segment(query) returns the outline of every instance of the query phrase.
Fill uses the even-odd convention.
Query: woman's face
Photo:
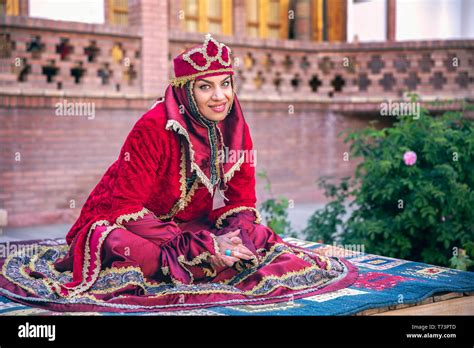
[[[217,75],[195,80],[193,91],[196,104],[202,116],[212,121],[221,121],[225,118],[232,104],[234,96],[231,79],[231,75]]]

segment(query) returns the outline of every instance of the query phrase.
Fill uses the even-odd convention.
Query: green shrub
[[[352,181],[346,180],[347,185],[326,185],[326,195],[336,199],[311,217],[306,233],[311,240],[323,239],[327,243],[332,243],[337,226],[344,231],[341,242],[352,244],[364,244],[366,252],[440,265],[469,269],[473,250],[469,248],[474,239],[474,138],[472,121],[462,117],[462,112],[446,112],[440,117],[431,117],[423,107],[419,119],[405,116],[398,119],[392,127],[377,130],[373,126],[363,130],[348,133],[345,142],[351,141],[351,157],[362,157]],[[346,212],[343,203],[351,196],[355,198],[349,204],[354,209],[347,221],[341,219]],[[417,159],[415,164],[407,165],[402,157],[409,151],[416,153]]]
[[[324,189],[326,197],[333,199],[330,203],[326,204],[322,209],[318,210],[310,216],[307,226],[302,233],[309,237],[309,239],[323,243],[334,243],[336,238],[335,233],[338,227],[343,226],[343,218],[347,213],[347,209],[344,203],[348,197],[350,185],[349,178],[342,179],[339,185],[331,184],[328,182],[326,177],[321,177],[318,182],[318,186]]]
[[[272,229],[275,233],[280,234],[286,234],[290,235],[294,232],[288,219],[288,215],[289,201],[286,197],[281,196],[275,199],[271,187],[271,182],[267,175],[265,171],[261,171],[257,174],[259,178],[266,180],[266,184],[264,189],[270,194],[271,198],[266,200],[261,203],[260,210],[263,214],[266,220],[267,226]]]

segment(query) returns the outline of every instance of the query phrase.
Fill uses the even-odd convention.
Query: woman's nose
[[[224,94],[220,88],[218,86],[215,91],[213,95],[213,99],[216,100],[222,100],[224,98]]]

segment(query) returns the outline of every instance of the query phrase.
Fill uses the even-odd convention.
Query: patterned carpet
[[[288,237],[286,241],[296,245],[318,251],[326,255],[345,257],[358,267],[360,274],[358,280],[348,288],[333,292],[288,302],[264,305],[256,305],[225,307],[216,307],[205,309],[174,312],[152,313],[108,313],[86,312],[82,313],[54,312],[36,308],[16,303],[0,295],[0,315],[173,315],[266,315],[351,315],[368,309],[398,305],[418,303],[435,294],[445,292],[474,292],[474,272],[466,272],[437,266],[363,253],[352,252],[333,246],[304,241]],[[63,244],[64,240],[51,240],[52,244]]]

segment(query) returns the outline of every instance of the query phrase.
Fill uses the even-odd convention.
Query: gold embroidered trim
[[[264,286],[266,280],[271,279],[284,280],[292,276],[304,274],[311,271],[316,268],[313,265],[300,270],[286,273],[280,276],[274,275],[270,275],[262,278],[258,284],[250,290],[243,292],[236,288],[232,289],[221,289],[197,291],[193,290],[185,291],[187,290],[180,291],[180,294],[204,294],[225,293],[234,294],[238,293],[253,296],[256,290],[257,290]],[[23,288],[28,289],[27,287],[12,280],[7,276],[6,267],[11,258],[16,256],[16,253],[9,256],[4,264],[2,269],[3,275],[13,283]],[[278,284],[272,287],[266,292],[258,295],[263,296],[271,292],[277,287],[283,286],[295,290],[305,288],[310,286],[303,284],[300,286],[292,287],[282,284]],[[78,299],[89,299],[97,303],[106,302],[87,293],[83,293],[77,296]],[[102,272],[124,272],[132,268],[141,271],[140,269],[133,266],[125,268],[114,268],[105,270]],[[154,298],[169,295],[168,290],[161,293],[149,296],[150,298]],[[29,278],[24,269],[27,265],[23,265],[20,269],[20,273],[25,277]],[[274,244],[266,256],[267,258],[273,249],[279,245],[289,245],[278,243]],[[51,293],[55,292],[49,284],[45,283],[45,285]],[[314,284],[312,286],[318,285],[326,280],[331,281],[326,279],[321,279],[321,281]],[[276,256],[276,257],[284,253],[288,253],[288,251],[284,250]],[[303,250],[309,252],[307,254],[316,255],[308,250]],[[30,289],[33,294],[37,294],[34,290]],[[123,298],[126,296],[120,296],[116,298]],[[176,284],[182,284],[181,282],[177,281]],[[243,279],[254,274],[252,273]],[[149,284],[149,281],[144,283]],[[300,256],[297,253],[296,256]],[[157,283],[158,285],[163,283]],[[97,292],[101,292],[99,289]]]
[[[199,179],[195,180],[188,193],[186,195],[186,154],[184,145],[182,143],[181,148],[180,178],[179,180],[180,184],[180,197],[176,203],[172,207],[168,213],[160,216],[159,215],[158,219],[169,219],[173,217],[180,211],[184,210],[188,205],[191,201],[199,184]]]
[[[218,245],[216,236],[210,232],[210,235],[213,240],[214,254],[208,251],[206,251],[196,256],[196,257],[189,261],[185,259],[184,255],[178,255],[178,261],[184,270],[185,269],[189,273],[191,280],[191,284],[195,281],[192,272],[185,266],[196,266],[207,260],[210,257],[220,252],[220,249]],[[207,269],[208,268],[203,268],[204,272],[207,276],[216,276],[216,270],[211,266],[211,270]]]
[[[259,283],[253,288],[244,292],[236,288],[233,290],[229,289],[229,290],[218,289],[214,290],[207,290],[197,291],[193,290],[187,291],[186,290],[180,291],[180,294],[207,294],[224,293],[235,294],[237,293],[251,296],[254,295],[254,292],[264,286],[267,279],[271,279],[284,280],[293,276],[297,275],[301,275],[309,272],[315,269],[317,267],[311,266],[302,269],[298,271],[292,271],[284,274],[280,276],[275,275],[271,275],[263,277]],[[293,290],[303,289],[310,286],[303,284],[300,286],[292,287],[281,284],[276,284],[278,285],[272,287],[266,292],[258,295],[260,296],[264,296],[273,291],[277,287],[283,286]],[[274,244],[265,257],[265,259],[268,258],[272,251],[279,245],[284,245],[288,247],[288,245],[282,243]],[[150,298],[155,298],[168,295],[166,290],[165,292],[153,295],[150,295]],[[291,253],[287,250],[283,250],[283,251],[274,257],[275,258],[285,253]],[[321,281],[317,283],[311,285],[314,286],[324,282],[325,280],[330,281],[329,279],[321,279]],[[254,274],[253,272],[246,277],[242,279],[239,283],[243,280]],[[220,282],[227,285],[228,281],[224,282]],[[315,255],[314,254],[308,250],[309,254]],[[97,302],[97,298],[90,298],[93,299]],[[177,284],[182,284],[181,282],[177,282]],[[87,296],[87,294],[83,294],[82,296]],[[202,255],[198,255],[199,258]]]
[[[217,237],[212,233],[210,233],[211,238],[213,239],[214,253],[217,254],[221,252],[220,248],[217,241]]]
[[[105,220],[99,220],[95,222],[94,222],[89,229],[86,241],[86,245],[84,259],[84,263],[82,275],[83,275],[83,279],[80,285],[79,286],[83,284],[85,280],[85,274],[86,274],[89,263],[90,255],[89,244],[90,236],[97,226],[108,226],[110,225],[109,221]],[[65,288],[68,289],[73,289],[77,288],[77,286],[71,287],[65,285],[61,285]],[[57,293],[61,296],[64,296],[59,292]]]
[[[166,131],[171,129],[179,134],[183,135],[187,139],[190,156],[191,166],[191,171],[195,171],[197,175],[201,181],[206,187],[211,195],[213,194],[214,188],[210,180],[204,173],[201,169],[195,162],[195,153],[187,131],[178,121],[174,120],[168,120],[166,126]],[[224,174],[224,178],[225,182],[229,181],[234,175],[235,171],[239,170],[244,160],[245,156],[243,154],[240,159],[234,164],[228,172]]]
[[[252,295],[255,291],[264,286],[267,279],[271,279],[284,280],[292,276],[296,275],[300,275],[311,271],[315,269],[319,270],[319,267],[313,265],[304,268],[298,271],[292,271],[284,274],[280,276],[274,275],[270,275],[262,278],[260,282],[256,286],[250,290],[246,291],[245,294]],[[288,246],[282,243],[275,243],[270,249],[264,257],[262,262],[265,262],[271,255],[274,251],[276,247],[281,246]],[[291,250],[283,250],[276,255],[273,256],[273,259],[275,259],[283,254],[288,253],[294,253],[292,249],[288,248]],[[252,275],[254,274],[251,273],[238,281],[237,285]],[[224,281],[223,284],[228,284],[239,275],[236,275],[231,279]],[[300,287],[285,287],[295,290],[306,287],[303,285]],[[272,291],[273,291],[274,287],[267,292],[260,295],[265,295]],[[298,256],[297,254],[294,255]]]
[[[89,289],[96,280],[100,272],[101,268],[101,253],[102,245],[106,238],[113,230],[122,227],[115,224],[108,227],[102,234],[99,239],[95,256],[96,257],[91,276],[89,281],[87,280],[88,276],[87,273],[89,269],[90,262],[91,256],[90,246],[89,242],[92,231],[90,231],[86,241],[85,260],[83,270],[83,278],[80,286],[74,287],[72,292],[67,294],[66,297],[69,298],[74,296]]]
[[[147,208],[144,208],[139,211],[135,213],[127,214],[120,215],[116,220],[116,224],[119,225],[123,225],[123,222],[128,222],[131,220],[137,221],[139,217],[140,218],[143,218],[146,214],[151,213]]]
[[[194,283],[194,279],[193,274],[189,268],[185,266],[196,266],[200,264],[204,261],[208,259],[208,258],[213,255],[209,252],[207,251],[200,254],[190,261],[187,261],[184,256],[185,255],[179,255],[177,259],[183,269],[184,269],[189,273],[191,281],[191,283]]]
[[[165,128],[167,130],[171,129],[179,134],[183,135],[186,139],[188,141],[191,165],[191,171],[195,171],[197,175],[201,181],[207,188],[211,195],[213,194],[213,186],[209,179],[195,162],[195,153],[187,131],[180,123],[175,120],[168,120]]]
[[[253,255],[251,259],[250,258],[251,263],[245,263],[243,260],[239,260],[239,261],[235,263],[235,268],[236,266],[237,271],[241,272],[246,269],[252,268],[253,267],[257,267],[259,263],[259,261],[255,255]]]
[[[203,268],[203,270],[206,276],[209,277],[215,277],[217,274],[216,270],[214,269],[212,265],[210,265],[210,268]]]
[[[212,62],[217,61],[222,65],[227,67],[231,65],[231,49],[223,43],[220,43],[212,37],[210,33],[205,35],[205,40],[202,46],[194,48],[186,52],[182,55],[183,60],[191,64],[193,68],[199,71],[203,71],[209,68]],[[199,53],[206,59],[206,64],[202,66],[197,64],[191,57],[194,53]],[[207,52],[209,42],[212,42],[218,49],[216,56],[210,57]],[[227,61],[223,60],[222,53],[223,48],[226,48],[228,52],[228,56]]]
[[[267,251],[265,255],[261,258],[260,263],[265,263],[273,253],[275,249],[279,246],[286,246],[285,244],[281,243],[276,243]],[[236,275],[230,279],[225,280],[221,283],[226,284],[227,284],[233,281],[240,274]],[[285,253],[291,253],[287,250],[283,250],[272,257],[275,259],[279,256]],[[239,280],[235,285],[240,283],[246,279],[254,273],[251,273]],[[267,250],[263,248],[262,248],[265,252]]]
[[[266,280],[270,279],[285,280],[293,276],[298,275],[302,275],[306,273],[310,272],[316,268],[312,266],[309,266],[298,271],[294,271],[286,273],[280,276],[271,275],[263,277],[259,283],[255,287],[251,289],[246,291],[242,291],[236,288],[238,290],[227,290],[219,289],[213,290],[191,291],[180,291],[180,294],[206,294],[225,293],[236,294],[236,293],[244,295],[253,296],[255,292],[265,285]],[[293,287],[282,284],[278,284],[270,288],[265,292],[258,295],[259,296],[264,296],[275,290],[275,288],[283,286],[293,290],[297,290],[312,287],[327,281],[331,280],[322,278],[320,282],[315,283],[310,286],[303,284],[299,286]],[[161,293],[163,294],[150,295],[151,298],[161,297],[167,295],[167,293]]]
[[[224,213],[217,218],[215,224],[217,228],[221,228],[224,220],[231,215],[238,212],[246,210],[249,210],[254,212],[256,217],[255,223],[260,224],[261,220],[261,218],[260,214],[256,208],[244,206],[240,206],[229,210]]]
[[[262,287],[263,287],[268,279],[285,280],[293,276],[302,275],[311,271],[315,269],[314,265],[302,269],[298,271],[293,271],[285,273],[281,276],[271,275],[264,277],[253,289],[243,292],[248,295],[252,295],[254,293]],[[303,285],[293,287],[285,285],[279,284],[273,287],[266,292],[264,292],[258,296],[266,295],[271,292],[277,287],[283,286],[292,290],[296,290],[309,287],[305,284],[301,284]],[[322,279],[319,283],[312,284],[313,286],[321,283],[327,279]]]
[[[146,287],[159,286],[165,283],[156,282],[147,280],[142,271],[139,267],[133,266],[129,266],[127,267],[119,267],[121,268],[114,267],[108,268],[104,270],[100,271],[100,276],[106,276],[110,274],[123,274],[130,271],[135,271],[141,274],[142,278],[142,282],[132,281],[128,281],[115,286],[100,290],[99,289],[95,290],[91,289],[89,293],[96,294],[108,294],[126,287],[126,286],[133,285],[137,286],[143,289],[146,295],[147,292]]]
[[[233,68],[221,68],[223,69],[210,70],[197,73],[190,75],[183,76],[176,78],[172,78],[170,82],[172,86],[181,88],[182,87],[188,82],[194,80],[199,77],[202,76],[213,73],[224,73],[229,72],[229,73],[233,72]]]
[[[123,274],[130,271],[134,271],[139,272],[142,276],[143,281],[141,283],[134,281],[129,281],[125,283],[118,285],[114,287],[109,287],[103,290],[97,290],[91,289],[90,292],[94,294],[107,294],[123,288],[129,285],[135,285],[141,288],[146,292],[146,286],[150,287],[153,286],[159,286],[165,283],[163,283],[147,280],[142,271],[141,268],[134,266],[130,266],[126,267],[112,267],[101,270],[99,276],[106,276],[110,274]],[[28,266],[32,271],[36,271],[35,263],[37,259],[41,257],[44,253],[51,249],[50,247],[46,247],[40,246],[40,251],[32,257]],[[72,272],[68,271],[64,272],[60,272],[55,269],[53,261],[46,261],[49,271],[58,276],[63,275],[63,274],[72,276]],[[58,247],[54,247],[55,250],[65,249],[68,246],[60,246]],[[50,279],[42,279],[48,282],[54,286],[54,282]],[[50,284],[45,284],[51,291],[53,293],[56,291],[52,290]],[[22,274],[30,277],[27,273]]]
[[[12,258],[16,257],[18,253],[18,251],[9,255],[6,259],[2,267],[2,276],[3,276],[12,283],[29,292],[34,295],[36,295],[36,291],[32,288],[19,283],[7,275],[7,267]],[[20,266],[19,271],[22,276],[26,278],[30,278],[31,277],[25,270],[26,266],[28,265],[24,265]],[[51,293],[55,292],[44,278],[40,280],[48,289]]]
[[[228,182],[234,176],[235,172],[240,170],[240,168],[244,161],[245,157],[245,155],[242,155],[240,159],[233,165],[227,173],[225,173],[224,178],[225,182]]]
[[[50,247],[41,246],[37,246],[39,247],[39,252],[32,257],[31,258],[28,267],[29,267],[31,271],[36,272],[36,266],[35,266],[37,259],[38,259],[43,256],[43,255],[46,251],[50,249]],[[58,272],[55,268],[52,261],[47,261],[46,263],[48,266],[49,271],[56,275],[57,276],[63,275],[67,275],[72,276],[72,272],[70,271]],[[60,246],[54,246],[54,249],[60,251],[65,248],[64,252],[65,251],[69,248],[67,245],[62,245]]]
[[[72,291],[66,295],[62,295],[61,291],[57,291],[58,295],[69,298],[74,296],[90,288],[97,278],[100,272],[101,266],[101,251],[102,245],[109,233],[118,228],[124,228],[121,224],[124,221],[128,222],[132,219],[136,221],[139,217],[143,217],[147,213],[151,213],[148,209],[144,208],[138,212],[119,216],[116,221],[120,222],[110,226],[110,222],[106,220],[99,220],[93,223],[89,229],[88,235],[86,241],[84,261],[84,264],[82,272],[83,279],[79,285],[73,287],[69,287],[65,285],[61,285],[65,288]],[[108,226],[99,239],[97,249],[95,254],[96,258],[93,271],[91,276],[91,280],[87,282],[87,273],[89,269],[91,256],[90,253],[90,237],[97,226],[103,226]],[[54,282],[57,287],[57,282]]]

